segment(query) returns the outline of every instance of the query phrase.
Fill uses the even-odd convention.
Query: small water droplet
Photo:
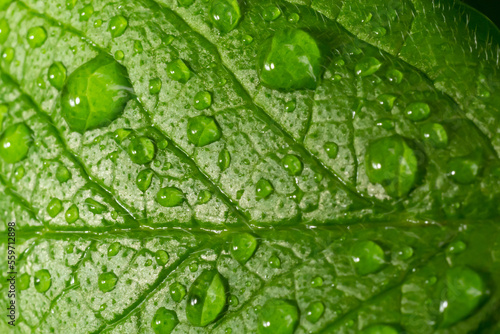
[[[293,112],[296,108],[296,104],[295,100],[292,100],[285,103],[285,112],[289,112],[289,113]]]
[[[257,242],[256,238],[252,235],[248,233],[240,233],[233,235],[232,239],[231,252],[233,258],[242,264],[246,263],[251,257],[254,253],[257,247]]]
[[[121,244],[118,242],[113,242],[108,248],[108,249],[107,253],[108,257],[113,257],[117,255],[121,248]]]
[[[389,112],[393,109],[394,103],[397,97],[395,95],[389,94],[382,94],[377,97],[377,100],[382,107],[387,111]]]
[[[10,63],[14,58],[15,52],[13,48],[9,47],[5,49],[4,50],[2,53],[2,58],[6,63]]]
[[[156,196],[156,200],[161,206],[168,207],[174,207],[179,206],[183,203],[185,199],[184,194],[181,190],[175,187],[166,187],[159,190]]]
[[[306,309],[306,318],[309,322],[314,323],[315,323],[320,319],[324,312],[325,308],[322,302],[316,301],[318,302],[312,302]]]
[[[264,19],[265,20],[269,22],[273,21],[280,17],[281,15],[281,10],[275,5],[270,5],[263,8],[262,15]]]
[[[181,284],[177,282],[176,282],[169,286],[169,292],[172,299],[173,300],[178,303],[185,297],[186,293],[186,288]]]
[[[259,334],[292,334],[295,330],[299,321],[299,312],[297,306],[290,301],[279,299],[269,299],[260,310],[259,314],[258,327]]]
[[[48,72],[48,80],[51,85],[55,88],[59,90],[63,88],[66,78],[67,73],[66,70],[65,66],[60,62],[55,62],[49,67]]]
[[[154,78],[149,81],[149,92],[151,95],[155,95],[159,93],[161,89],[162,85],[162,83],[160,79],[158,78]]]
[[[236,296],[232,295],[229,298],[229,304],[234,307],[237,307],[239,304],[239,300]]]
[[[405,111],[405,115],[409,120],[414,121],[421,121],[427,119],[430,115],[430,108],[428,104],[427,103],[419,102],[414,102],[416,103],[412,103],[406,107]]]
[[[252,43],[253,41],[253,37],[249,35],[244,35],[242,40],[245,45],[248,45]]]
[[[338,146],[336,143],[332,142],[328,142],[324,144],[324,149],[327,155],[330,159],[334,159],[337,157],[338,153]]]
[[[168,310],[164,307],[160,307],[156,312],[151,322],[151,326],[155,334],[170,334],[174,329],[178,325],[179,321],[175,312],[171,310]]]
[[[33,142],[33,133],[31,129],[24,123],[17,123],[6,128],[4,132],[0,137],[0,157],[7,163],[15,163],[20,161],[24,159],[28,154],[28,152]]]
[[[296,176],[301,174],[303,169],[303,165],[299,158],[295,155],[287,154],[282,160],[282,164],[285,169],[288,173],[289,175]]]
[[[48,203],[47,208],[47,213],[48,213],[50,217],[54,218],[55,217],[62,211],[63,207],[62,203],[59,199],[55,198],[52,198],[50,202]]]
[[[71,174],[69,170],[63,165],[59,165],[56,171],[56,179],[61,183],[63,183],[67,181],[71,178]]]
[[[16,180],[20,180],[24,177],[25,173],[25,170],[23,166],[20,166],[16,168],[13,175]]]
[[[175,59],[177,60],[172,61],[167,64],[167,73],[170,78],[181,83],[186,83],[189,79],[191,76],[191,72],[190,70],[184,62],[184,61],[180,59]]]
[[[117,50],[115,53],[115,59],[118,60],[123,60],[125,56],[124,52],[121,50]]]
[[[128,146],[128,153],[132,161],[137,164],[146,164],[152,161],[156,153],[156,149],[155,145],[152,140],[144,136],[139,136],[141,137],[136,137],[131,140]]]
[[[265,179],[261,179],[257,182],[256,187],[256,193],[257,197],[265,199],[266,198],[270,196],[274,191],[274,189],[272,185],[268,180]]]
[[[445,148],[448,144],[448,136],[446,131],[442,125],[438,123],[427,123],[422,126],[421,130],[421,134],[424,141],[428,143],[432,146],[436,148],[441,148],[441,149]]]
[[[194,100],[194,105],[195,109],[200,110],[206,109],[210,107],[212,102],[212,99],[211,94],[207,91],[200,91],[195,95]]]
[[[469,184],[475,181],[479,174],[482,168],[482,156],[480,152],[474,152],[467,156],[452,158],[448,163],[448,174],[456,183],[463,184]]]
[[[362,77],[367,76],[373,74],[378,71],[382,64],[379,60],[373,57],[365,57],[355,65],[355,74]]]
[[[103,20],[99,19],[98,19],[94,21],[94,27],[97,28],[101,27],[103,22]]]
[[[79,20],[82,21],[87,21],[91,18],[94,13],[94,9],[92,5],[91,4],[87,4],[89,5],[86,5],[81,9],[77,12],[79,12]]]
[[[145,192],[150,187],[154,173],[151,169],[147,168],[149,169],[145,169],[138,173],[136,180],[136,184],[139,190],[143,192]]]
[[[65,214],[65,220],[70,224],[72,224],[76,222],[79,217],[79,212],[78,207],[74,204],[68,208],[68,209]]]
[[[404,76],[402,72],[398,70],[393,68],[394,69],[389,69],[386,73],[386,77],[390,82],[398,84],[402,82]]]
[[[163,266],[167,264],[169,260],[169,256],[167,252],[164,250],[157,250],[155,254],[155,258],[158,265]]]
[[[323,286],[323,284],[324,282],[322,277],[318,276],[316,276],[311,282],[311,286],[314,287],[319,287]]]
[[[277,269],[281,268],[281,260],[275,255],[274,255],[269,258],[269,265],[273,268]]]
[[[115,38],[120,36],[124,33],[128,26],[128,20],[124,16],[120,15],[113,17],[109,22],[108,28],[110,32],[112,37]]]
[[[218,159],[218,165],[222,172],[223,171],[225,170],[230,166],[231,158],[229,151],[227,149],[223,149],[219,154]]]
[[[379,245],[372,241],[359,241],[354,244],[351,249],[351,258],[355,268],[359,275],[365,275],[376,272],[382,268],[385,263],[385,257],[384,252]]]
[[[17,286],[21,291],[24,290],[28,289],[30,285],[30,277],[27,273],[23,273],[25,274],[20,275],[17,282]]]
[[[241,17],[241,11],[237,0],[212,0],[210,7],[209,14],[212,24],[219,30],[223,33],[227,33],[234,29],[238,23]]]
[[[466,244],[462,241],[458,240],[460,241],[455,241],[449,244],[447,248],[446,247],[446,252],[449,254],[458,254],[462,252],[467,248]]]
[[[51,286],[52,280],[51,281],[51,276],[48,270],[44,269],[36,271],[34,277],[34,284],[35,288],[39,293],[43,293],[47,291],[48,291]]]
[[[212,193],[210,191],[206,190],[202,190],[198,195],[197,199],[197,203],[200,204],[204,204],[208,202],[209,202],[212,197]]]
[[[222,136],[222,132],[215,118],[208,116],[201,115],[189,119],[187,129],[187,135],[190,142],[196,146],[200,147],[208,145],[219,140]]]
[[[192,325],[203,327],[215,321],[226,305],[226,298],[227,292],[225,280],[216,270],[204,270],[193,283],[189,291],[186,309],[186,317]]]
[[[10,26],[9,28],[8,21],[4,18],[0,20],[0,44],[1,44],[5,43],[10,33]]]
[[[299,14],[295,13],[291,13],[288,17],[287,19],[289,23],[297,23],[300,19],[300,18]]]

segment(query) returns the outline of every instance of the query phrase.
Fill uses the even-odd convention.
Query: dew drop
[[[183,7],[187,8],[188,7],[194,3],[194,0],[177,0],[180,6]]]
[[[124,33],[128,26],[128,19],[121,15],[117,15],[119,16],[114,16],[109,22],[108,28],[110,32],[112,37],[115,38],[120,36]]]
[[[9,47],[5,49],[4,50],[2,53],[2,58],[6,63],[10,63],[14,58],[15,52],[13,48]]]
[[[278,6],[272,5],[270,5],[263,8],[262,15],[265,21],[266,21],[270,22],[275,20],[281,16],[281,11]]]
[[[1,19],[0,22],[0,44],[1,44],[5,43],[10,33],[10,28],[6,19]]]
[[[27,273],[23,273],[25,274],[20,275],[17,282],[17,286],[21,291],[24,290],[28,289],[30,285],[30,277]]]
[[[249,35],[244,35],[242,40],[245,45],[248,45],[252,43],[253,41],[253,37]]]
[[[190,70],[184,62],[183,60],[179,59],[178,59],[168,63],[166,68],[168,76],[173,80],[177,81],[181,83],[186,83],[189,79],[191,76],[191,72]]]
[[[124,52],[121,50],[117,50],[115,53],[115,59],[118,60],[123,60],[125,56]]]
[[[256,193],[257,197],[264,199],[270,196],[274,191],[274,189],[271,183],[267,180],[262,178],[257,182],[256,187]]]
[[[181,190],[175,187],[166,187],[159,190],[156,196],[156,200],[161,206],[166,207],[174,207],[179,206],[183,203],[185,199],[184,194]]]
[[[139,190],[143,192],[145,192],[150,187],[154,173],[151,169],[145,169],[138,173],[136,180],[136,184]]]
[[[261,334],[292,334],[295,330],[299,321],[299,311],[296,305],[290,301],[279,299],[269,299],[260,310],[258,324],[258,332]]]
[[[115,287],[117,283],[118,279],[118,277],[112,272],[104,272],[106,273],[101,273],[98,278],[98,286],[99,290],[105,293],[112,291]]]
[[[159,93],[162,87],[162,83],[160,79],[158,78],[154,78],[149,81],[149,92],[151,95],[155,95]]]
[[[194,105],[195,109],[200,110],[206,109],[210,107],[212,102],[212,99],[211,94],[207,91],[200,91],[195,95],[194,100]]]
[[[167,264],[169,260],[169,256],[167,252],[164,250],[157,250],[155,254],[155,258],[158,265],[163,266]]]
[[[146,164],[152,161],[156,153],[156,149],[155,145],[152,140],[144,136],[139,136],[141,137],[136,137],[131,140],[128,146],[128,153],[132,161],[137,164]]]
[[[391,94],[382,94],[377,97],[378,104],[379,103],[386,111],[390,112],[393,109],[394,103],[397,97]]]
[[[414,252],[413,248],[409,246],[403,246],[405,247],[398,248],[395,253],[396,258],[403,260],[407,260],[413,256]]]
[[[427,119],[430,115],[430,108],[428,104],[427,103],[419,102],[414,102],[416,103],[412,103],[406,107],[405,111],[405,115],[409,120],[414,121],[421,121]]]
[[[403,73],[396,69],[391,69],[386,72],[386,77],[390,82],[398,84],[402,82],[404,76]]]
[[[28,154],[28,152],[33,142],[33,133],[31,129],[24,123],[17,123],[6,128],[2,135],[0,137],[0,157],[7,163],[15,163],[20,161],[24,159]]]
[[[178,303],[185,297],[186,293],[186,288],[181,284],[177,282],[176,282],[169,286],[169,292],[172,299],[173,300]]]
[[[198,147],[206,146],[219,140],[222,136],[222,132],[217,122],[214,117],[201,115],[189,119],[187,128],[187,132],[188,140],[193,144]]]
[[[95,214],[101,214],[107,211],[107,207],[104,205],[91,198],[86,198],[85,201],[89,211]]]
[[[332,142],[328,142],[324,144],[324,149],[327,155],[330,159],[334,159],[337,157],[338,153],[338,146],[336,143]]]
[[[223,149],[219,154],[218,159],[218,165],[221,170],[222,171],[226,170],[230,165],[231,161],[231,157],[229,152],[227,149]]]
[[[384,252],[379,245],[372,241],[359,241],[354,244],[351,249],[351,259],[356,270],[360,275],[366,275],[375,272],[379,270],[384,266],[385,262],[385,257]]]
[[[212,193],[210,191],[206,190],[201,190],[197,197],[197,203],[200,204],[204,204],[208,202],[209,202],[212,197]]]
[[[382,64],[379,60],[373,57],[365,57],[355,65],[355,74],[359,76],[364,77],[373,74],[378,71]]]
[[[448,175],[457,183],[462,184],[469,184],[474,182],[478,176],[482,168],[482,157],[479,152],[475,152],[467,156],[452,158],[448,163],[447,167],[448,171]]]
[[[300,18],[299,14],[295,13],[291,13],[288,17],[287,19],[289,23],[297,23],[300,19]]]
[[[72,224],[76,222],[79,217],[79,212],[78,207],[74,204],[68,208],[68,209],[65,214],[65,219],[67,223]]]
[[[161,306],[156,312],[152,320],[151,326],[155,334],[169,334],[172,332],[179,322],[179,321],[175,312],[171,310],[167,310],[167,309]]]
[[[324,312],[325,308],[323,303],[318,301],[317,302],[313,302],[307,307],[305,311],[306,313],[306,320],[312,323],[315,323],[320,319]]]
[[[448,144],[448,139],[447,132],[441,124],[437,123],[428,123],[422,126],[421,131],[422,139],[429,144],[434,147],[444,149]]]
[[[49,67],[48,72],[48,80],[51,85],[55,88],[59,90],[63,88],[66,78],[67,72],[65,66],[60,62],[55,62]]]
[[[24,177],[25,173],[25,168],[22,166],[18,166],[20,167],[16,168],[13,175],[16,180],[20,180]]]
[[[269,263],[270,267],[277,269],[281,268],[281,260],[275,255],[274,255],[269,258]]]
[[[324,282],[323,278],[319,276],[316,276],[311,282],[311,286],[314,287],[319,287],[323,286]]]
[[[217,29],[223,33],[227,33],[233,30],[237,25],[241,17],[241,11],[237,0],[213,0],[210,7],[209,14],[212,23]]]
[[[51,286],[52,281],[51,280],[51,276],[48,270],[44,269],[36,271],[34,277],[34,284],[35,288],[39,293],[43,293],[47,291],[48,291]]]
[[[289,175],[296,176],[301,174],[303,169],[303,165],[299,158],[298,157],[294,155],[288,154],[282,160],[282,164],[286,171],[287,171]]]
[[[62,203],[59,199],[55,198],[52,198],[50,202],[48,203],[47,208],[47,213],[48,213],[50,217],[54,218],[55,217],[62,211],[63,207]]]
[[[87,21],[91,18],[94,13],[94,9],[92,5],[91,4],[87,4],[89,5],[85,5],[82,9],[79,10],[79,20],[82,21]]]
[[[229,304],[234,307],[237,307],[239,304],[239,300],[236,296],[232,295],[229,298]]]
[[[455,241],[451,243],[450,243],[446,249],[446,252],[449,254],[458,254],[464,251],[467,247],[467,245],[462,241]]]
[[[197,263],[195,262],[191,263],[189,266],[189,270],[192,272],[197,272],[199,267]]]
[[[108,248],[107,253],[108,257],[113,257],[117,255],[121,248],[121,244],[118,242],[113,242]]]
[[[292,100],[285,103],[285,112],[290,113],[296,110],[296,104],[295,100]]]
[[[257,246],[257,242],[256,238],[252,235],[248,233],[240,233],[233,235],[231,245],[231,254],[235,260],[242,264],[246,263],[252,256],[256,250]]]
[[[61,183],[67,182],[70,178],[71,180],[71,174],[69,170],[63,165],[59,165],[56,171],[56,179]]]

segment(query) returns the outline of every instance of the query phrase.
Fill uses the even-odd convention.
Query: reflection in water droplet
[[[208,202],[209,202],[212,197],[212,193],[210,191],[206,190],[202,190],[198,195],[197,199],[197,203],[200,204],[204,204]]]
[[[131,140],[128,146],[128,153],[132,161],[137,164],[146,164],[152,161],[156,153],[156,149],[155,145],[152,140],[144,136],[139,136],[141,137],[136,137]]]
[[[290,301],[278,299],[269,299],[264,305],[260,311],[258,323],[258,330],[260,334],[292,334],[295,330],[299,321],[299,312],[297,306]]]
[[[16,180],[20,180],[24,177],[25,173],[25,170],[23,166],[18,166],[20,167],[16,168],[13,174],[13,175]]]
[[[117,255],[121,248],[121,244],[118,242],[113,242],[108,248],[108,249],[107,253],[108,257],[112,257]]]
[[[314,287],[319,287],[323,286],[323,284],[324,282],[322,277],[318,276],[316,276],[311,282],[311,286]]]
[[[294,155],[288,154],[282,160],[282,164],[285,169],[288,173],[290,175],[296,176],[301,174],[303,169],[303,165],[299,158],[298,157]]]
[[[296,23],[298,22],[300,18],[299,14],[295,13],[291,13],[288,17],[287,19],[289,23]]]
[[[291,100],[291,101],[286,102],[285,107],[285,112],[293,112],[296,108],[296,104],[295,100]]]
[[[269,258],[269,265],[273,268],[277,269],[281,268],[281,260],[275,255],[274,255]]]
[[[71,224],[76,222],[79,217],[79,212],[78,207],[74,204],[68,208],[68,209],[65,214],[65,219],[67,223]]]
[[[162,83],[160,79],[158,78],[154,78],[149,81],[149,93],[152,95],[158,94],[160,92],[162,85]]]
[[[79,20],[82,21],[88,21],[94,13],[94,9],[92,5],[91,4],[87,4],[89,5],[85,5],[82,9],[79,10]]]
[[[136,184],[139,190],[143,191],[144,193],[150,187],[154,173],[151,169],[147,168],[149,169],[145,169],[138,173],[136,180]]]
[[[253,37],[249,35],[244,35],[243,38],[243,43],[247,45],[251,44],[253,41]]]
[[[324,144],[324,148],[327,155],[330,159],[334,159],[337,157],[338,153],[338,146],[336,143],[332,142],[328,142]]]
[[[169,260],[169,256],[167,252],[164,250],[157,250],[155,254],[155,258],[158,265],[163,266],[167,264]]]
[[[223,149],[219,154],[218,159],[218,165],[222,172],[223,171],[225,170],[230,166],[231,158],[229,151],[227,149]]]

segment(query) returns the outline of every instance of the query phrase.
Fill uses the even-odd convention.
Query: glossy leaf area
[[[0,217],[3,222],[16,221],[17,295],[18,316],[14,333],[371,333],[496,333],[499,329],[500,229],[499,225],[500,171],[498,31],[479,14],[451,0],[427,1],[336,0],[290,1],[106,1],[0,1]],[[1,256],[2,288],[7,289],[7,257]],[[263,76],[262,64],[281,65]],[[0,333],[11,331],[4,316],[0,322]],[[7,254],[7,238],[0,240],[0,253]],[[0,303],[8,305],[8,294],[1,294]],[[222,22],[213,22],[213,13],[222,15]],[[9,226],[2,222],[0,229],[6,233]]]

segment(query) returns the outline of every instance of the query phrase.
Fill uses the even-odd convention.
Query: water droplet
[[[48,80],[51,85],[55,88],[59,90],[63,88],[67,73],[65,66],[60,62],[55,62],[49,67],[48,72]]]
[[[377,97],[377,100],[382,107],[387,111],[389,112],[393,109],[394,103],[397,97],[391,94],[382,94]]]
[[[400,331],[391,326],[385,325],[373,325],[362,330],[360,334],[396,334],[400,333]]]
[[[291,101],[286,102],[285,107],[285,112],[293,112],[296,108],[296,104],[295,100],[291,100]]]
[[[100,305],[99,310],[101,312],[105,311],[107,309],[107,305],[108,304],[104,303]]]
[[[447,253],[450,254],[457,254],[462,252],[467,248],[466,244],[462,241],[458,240],[460,241],[455,241],[449,244],[446,250]]]
[[[379,245],[372,241],[359,241],[354,244],[351,249],[351,258],[355,268],[359,275],[365,275],[376,272],[382,268],[385,263],[385,257],[384,252]]]
[[[288,22],[291,23],[296,23],[298,22],[300,18],[299,14],[295,13],[291,13],[288,17]]]
[[[173,80],[177,81],[181,83],[186,83],[189,79],[191,76],[191,72],[190,70],[184,62],[183,60],[179,59],[178,59],[168,63],[166,68],[168,76]]]
[[[82,21],[88,21],[94,13],[94,9],[92,5],[91,4],[87,4],[89,5],[86,5],[81,9],[77,12],[79,12],[79,20]]]
[[[469,268],[461,266],[449,269],[446,274],[445,283],[446,281],[446,297],[441,301],[439,310],[442,315],[441,327],[446,328],[469,316],[479,305],[486,295],[486,287],[482,277],[476,272]]]
[[[128,20],[124,16],[120,15],[113,17],[109,22],[108,28],[110,32],[112,37],[115,38],[120,36],[124,33],[128,26]]]
[[[274,36],[263,44],[258,60],[259,77],[262,84],[274,89],[292,90],[303,89],[315,89],[319,81],[322,69],[321,54],[318,46],[315,40],[307,33],[298,29],[276,31]]]
[[[152,265],[152,260],[151,259],[147,259],[144,265],[146,267],[148,267]]]
[[[232,239],[231,252],[233,258],[242,264],[246,263],[251,257],[254,253],[257,247],[257,242],[256,238],[252,235],[248,233],[240,233],[233,235]]]
[[[253,41],[253,37],[249,35],[244,35],[243,38],[243,43],[246,45],[248,45],[252,43]]]
[[[362,77],[367,76],[373,74],[378,71],[382,64],[379,60],[373,57],[365,57],[359,62],[355,65],[355,74]]]
[[[405,115],[409,120],[414,121],[421,121],[427,119],[430,115],[430,108],[428,104],[427,103],[419,102],[415,102],[417,103],[412,103],[406,107],[405,111]]]
[[[118,217],[118,212],[116,211],[112,211],[110,214],[111,218],[116,220]]]
[[[270,5],[263,8],[262,15],[264,19],[265,20],[269,22],[273,21],[280,17],[281,15],[281,11],[278,6],[272,5]]]
[[[336,143],[332,142],[328,142],[324,144],[324,149],[327,155],[330,159],[334,159],[337,157],[338,153],[338,146]]]
[[[256,193],[257,197],[262,198],[266,198],[271,195],[274,191],[274,189],[272,185],[268,180],[264,179],[261,179],[257,182],[256,187]]]
[[[457,183],[462,184],[469,184],[475,181],[480,172],[482,168],[482,157],[480,152],[475,152],[467,156],[454,158],[452,158],[448,163],[448,173],[453,180]]]
[[[290,301],[278,299],[269,299],[264,305],[260,311],[258,323],[258,330],[260,334],[293,334],[299,322],[299,312],[297,306]]]
[[[184,286],[181,284],[177,282],[170,285],[169,289],[170,295],[172,299],[173,300],[178,303],[184,298],[186,294],[186,290]]]
[[[149,81],[149,92],[151,95],[155,95],[159,93],[161,89],[162,85],[162,83],[160,79],[158,78],[154,78]]]
[[[17,286],[21,291],[24,290],[28,289],[30,285],[30,277],[27,273],[23,273],[25,274],[20,275],[17,282]]]
[[[214,142],[218,141],[222,136],[222,132],[217,122],[213,117],[209,116],[205,116],[201,115],[189,119],[187,129],[187,135],[190,142],[196,146],[200,147],[205,146]]]
[[[212,197],[212,193],[210,191],[206,190],[202,190],[198,195],[197,199],[197,203],[200,204],[204,204],[208,202],[209,202]]]
[[[31,146],[33,142],[33,132],[26,124],[22,123],[17,123],[6,128],[4,132],[0,138],[0,157],[7,163],[14,163],[18,162],[22,160],[26,157]]]
[[[395,128],[395,124],[394,120],[385,118],[383,118],[375,121],[376,126],[379,126],[387,130],[391,130]]]
[[[168,207],[173,207],[180,206],[184,201],[185,200],[183,192],[179,189],[175,187],[166,187],[159,190],[156,196],[156,200],[161,206]]]
[[[318,276],[316,276],[311,282],[311,286],[314,287],[319,287],[323,286],[323,284],[324,282],[322,277]]]
[[[118,277],[112,272],[104,272],[106,273],[101,273],[98,278],[98,286],[99,290],[105,293],[112,291],[115,287],[117,283],[118,279]]]
[[[195,95],[194,100],[194,105],[195,109],[200,110],[206,109],[210,107],[212,102],[212,99],[211,94],[207,91],[200,91]]]
[[[61,183],[63,183],[67,181],[71,178],[71,174],[69,170],[63,165],[59,165],[56,171],[56,179]]]
[[[218,165],[222,172],[223,171],[225,170],[230,166],[231,158],[229,151],[227,149],[223,149],[219,154],[218,159]]]
[[[431,145],[436,148],[441,148],[441,149],[445,148],[448,144],[448,139],[447,132],[441,124],[437,123],[428,123],[423,125],[421,129],[421,133],[423,140]]]
[[[175,312],[171,310],[167,310],[167,309],[161,306],[156,312],[152,320],[151,326],[155,334],[169,334],[172,332],[179,322],[179,321]]]
[[[48,213],[50,217],[54,218],[55,217],[62,211],[63,207],[62,203],[59,199],[55,198],[52,198],[50,202],[48,203],[47,208],[47,213]]]
[[[306,318],[309,322],[314,323],[315,323],[320,319],[324,312],[325,308],[322,302],[316,301],[318,302],[312,302],[306,309]]]
[[[109,56],[100,55],[79,67],[70,75],[62,91],[61,99],[63,116],[72,130],[82,133],[89,130],[109,125],[110,123],[121,115],[127,103],[131,97],[132,88],[128,78],[128,74],[125,68]]]
[[[239,300],[236,296],[232,295],[229,298],[229,304],[234,307],[237,307],[239,304]]]
[[[180,6],[183,7],[187,8],[188,7],[194,3],[194,0],[177,0]]]
[[[95,214],[101,214],[107,211],[107,207],[104,205],[91,198],[86,198],[85,201],[89,211]]]
[[[223,33],[227,33],[234,29],[238,23],[241,17],[241,13],[239,5],[237,0],[213,0],[210,7],[209,14],[212,24],[219,30]]]
[[[281,268],[281,260],[275,255],[274,255],[269,258],[269,265],[273,268],[277,269]]]
[[[413,248],[409,246],[403,246],[405,247],[398,248],[395,252],[395,256],[399,259],[403,260],[407,260],[413,256],[414,252]]]
[[[152,140],[144,136],[139,136],[141,137],[136,137],[131,140],[128,146],[128,153],[132,161],[137,164],[146,164],[152,161],[156,153],[156,149],[155,145]]]
[[[10,47],[9,47],[5,49],[4,50],[2,54],[2,58],[6,63],[10,63],[13,60],[15,53],[14,49]]]
[[[101,27],[103,22],[103,20],[99,19],[98,19],[94,21],[94,27],[97,28]]]
[[[195,326],[199,326],[203,327],[215,321],[226,305],[226,297],[227,291],[224,278],[215,270],[204,270],[198,277],[191,286],[188,296],[186,311],[186,316],[190,323]]]
[[[47,291],[48,291],[51,286],[52,281],[51,280],[51,276],[48,270],[44,269],[36,271],[34,277],[34,284],[35,288],[39,293],[43,293]]]
[[[371,143],[368,148],[365,158],[366,173],[371,183],[380,183],[391,197],[400,197],[405,195],[410,192],[416,182],[417,170],[417,159],[413,150],[408,146],[403,138],[399,136],[392,136],[379,139]]]
[[[189,265],[189,270],[192,272],[197,272],[199,267],[198,264],[199,263],[194,262]]]
[[[155,254],[155,258],[158,265],[163,266],[167,264],[169,260],[169,256],[167,252],[164,250],[157,250]]]
[[[19,167],[15,169],[14,174],[13,174],[15,179],[20,180],[24,177],[25,173],[25,170],[23,166],[19,166]]]
[[[67,223],[71,224],[76,222],[79,217],[79,212],[78,207],[74,204],[68,208],[68,209],[65,214],[65,219]]]
[[[134,43],[134,51],[136,54],[140,54],[142,53],[144,49],[143,48],[142,42],[138,40],[135,40]]]
[[[404,76],[403,73],[396,69],[391,69],[386,72],[386,77],[390,82],[398,84],[402,82]]]
[[[138,173],[136,180],[136,184],[139,190],[143,192],[145,192],[150,187],[154,173],[151,169],[145,169]]]
[[[0,44],[1,44],[5,43],[10,33],[10,28],[6,19],[1,19],[0,22]]]
[[[108,248],[108,249],[107,253],[108,257],[112,257],[116,256],[119,252],[121,248],[121,244],[118,242],[113,242]]]
[[[282,160],[282,164],[286,171],[287,171],[289,175],[296,176],[301,174],[303,169],[303,165],[299,158],[298,157],[294,155],[288,154]]]
[[[118,60],[123,60],[125,56],[124,52],[121,50],[117,50],[115,53],[115,59]]]

